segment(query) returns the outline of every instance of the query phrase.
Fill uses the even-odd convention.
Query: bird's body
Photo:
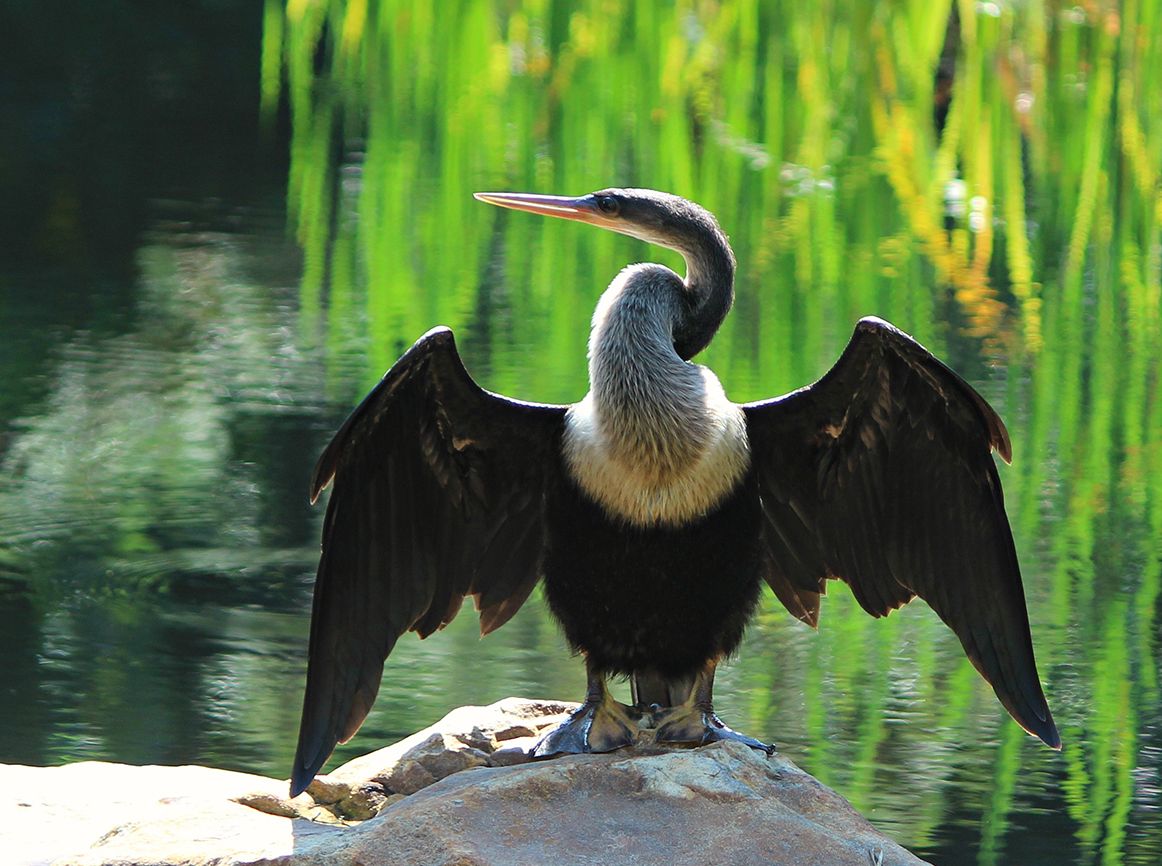
[[[635,525],[611,516],[602,504],[584,491],[563,469],[546,500],[547,543],[543,572],[545,597],[571,645],[583,652],[592,670],[605,674],[632,675],[651,672],[673,680],[695,675],[708,660],[722,658],[736,650],[759,595],[762,579],[759,543],[761,512],[755,476],[749,473],[708,511],[678,525]]]
[[[744,405],[731,403],[713,372],[689,360],[711,340],[733,301],[734,256],[712,215],[686,200],[648,190],[607,190],[577,199],[515,194],[479,194],[493,204],[589,222],[680,251],[688,264],[685,278],[658,264],[624,268],[603,295],[594,316],[589,345],[589,394],[571,407],[522,403],[481,390],[463,367],[448,329],[430,331],[401,358],[337,433],[315,468],[312,498],[334,478],[316,587],[307,688],[291,790],[303,790],[337,744],[353,735],[374,701],[384,660],[405,630],[426,636],[451,620],[466,595],[475,596],[484,634],[508,621],[542,578],[546,600],[571,645],[585,657],[590,684],[584,705],[537,746],[537,755],[608,750],[634,742],[646,728],[658,742],[694,743],[728,738],[767,748],[719,722],[711,704],[714,667],[737,648],[765,581],[792,615],[815,626],[826,578],[844,578],[865,610],[879,617],[921,594],[957,633],[968,655],[1015,719],[1055,748],[1060,742],[1037,677],[1016,556],[990,448],[1009,460],[1010,444],[1001,419],[971,387],[910,338],[878,319],[862,319],[841,359],[818,383],[783,397]],[[614,702],[604,685],[611,674],[631,678],[633,705]]]
[[[759,538],[761,509],[741,407],[730,401],[711,370],[681,359],[675,350],[667,304],[681,298],[665,286],[681,284],[676,274],[658,265],[635,265],[622,272],[605,293],[595,313],[590,342],[590,393],[565,413],[560,466],[546,496],[545,596],[572,646],[584,653],[591,667],[603,673],[629,675],[652,670],[666,677],[692,677],[706,662],[734,651],[758,596],[761,580]]]

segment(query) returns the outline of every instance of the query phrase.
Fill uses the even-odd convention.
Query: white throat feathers
[[[595,311],[589,346],[590,393],[568,411],[563,445],[566,467],[577,484],[611,516],[637,526],[678,526],[707,514],[735,489],[749,469],[750,459],[744,415],[738,406],[728,400],[717,378],[709,369],[683,361],[674,350],[672,330],[677,306],[681,301],[679,276],[661,265],[641,264],[624,268],[603,295]]]

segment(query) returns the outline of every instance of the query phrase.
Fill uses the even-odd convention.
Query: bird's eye
[[[617,216],[619,209],[619,204],[616,198],[612,196],[600,196],[597,200],[597,207],[602,213],[608,216]]]

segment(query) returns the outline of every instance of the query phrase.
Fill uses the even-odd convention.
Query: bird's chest
[[[563,442],[564,469],[581,491],[595,502],[610,519],[637,527],[677,527],[697,520],[714,510],[738,487],[751,464],[744,416],[739,408],[725,399],[705,402],[701,405],[672,411],[643,408],[620,415],[601,411],[590,396],[569,411]]]
[[[604,671],[624,673],[648,669],[679,677],[697,670],[708,660],[730,652],[737,643],[758,594],[762,573],[760,540],[762,515],[755,474],[750,470],[719,503],[699,517],[673,525],[635,525],[613,515],[575,482],[559,475],[546,498],[547,543],[543,571],[546,600],[572,646],[586,653],[589,663]]]

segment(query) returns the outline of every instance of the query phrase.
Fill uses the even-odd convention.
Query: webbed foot
[[[654,720],[657,729],[655,739],[659,743],[702,745],[714,742],[729,740],[741,743],[769,755],[775,752],[775,746],[766,744],[754,738],[736,731],[724,724],[713,711],[696,705],[689,705],[660,709]]]
[[[654,706],[650,708],[651,724],[656,730],[655,742],[696,746],[726,740],[738,742],[770,755],[776,748],[732,729],[720,720],[713,710],[713,684],[717,661],[711,661],[689,681],[689,685],[682,684],[678,693],[687,692],[684,700],[669,707]],[[674,697],[672,687],[668,693]]]
[[[569,719],[551,730],[535,745],[531,753],[533,757],[545,757],[560,753],[581,754],[609,752],[633,744],[637,741],[642,713],[613,699],[600,679],[596,684],[591,679],[589,694],[585,702],[570,715]]]

